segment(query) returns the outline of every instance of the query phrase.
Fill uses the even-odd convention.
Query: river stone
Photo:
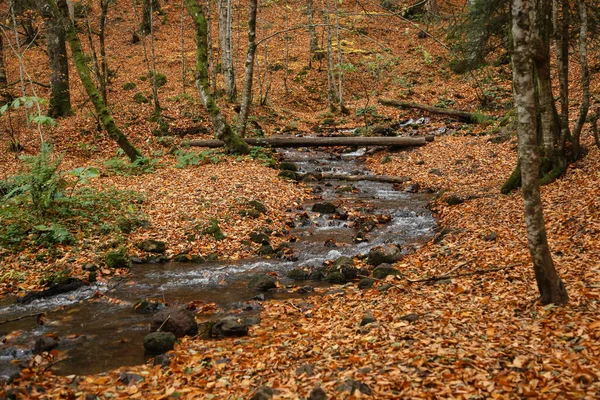
[[[338,271],[332,271],[334,272],[330,272],[326,275],[325,280],[330,283],[337,284],[342,284],[346,283],[346,279],[342,273]]]
[[[131,265],[131,261],[125,253],[120,251],[113,251],[107,253],[104,258],[105,263],[108,268],[129,268]]]
[[[248,335],[248,325],[245,320],[241,320],[235,317],[227,317],[222,319],[217,322],[212,326],[211,333],[213,337],[239,337]]]
[[[310,272],[304,269],[300,268],[296,268],[288,272],[287,277],[293,280],[308,280],[310,275]]]
[[[159,311],[164,309],[165,305],[163,303],[153,300],[143,299],[139,301],[134,305],[134,309],[137,313],[144,314],[152,314]]]
[[[464,203],[464,199],[456,195],[449,195],[449,196],[444,199],[444,200],[448,206],[452,206]]]
[[[251,400],[271,400],[273,397],[273,391],[270,387],[264,386],[259,388],[255,391],[250,399]]]
[[[153,365],[160,365],[162,369],[163,368],[171,366],[170,365],[172,356],[169,354],[161,354],[154,357]]]
[[[327,396],[325,391],[320,387],[316,386],[318,387],[313,388],[310,393],[308,399],[309,400],[327,400]]]
[[[311,271],[309,275],[309,279],[312,280],[320,281],[324,280],[326,276],[325,271],[326,271],[325,267],[318,267],[320,268],[315,268]]]
[[[166,250],[166,246],[165,242],[157,240],[151,239],[147,239],[149,240],[145,240],[137,245],[137,247],[141,250],[146,252],[157,253],[164,253]]]
[[[195,255],[185,254],[177,254],[173,259],[174,262],[183,263],[194,263],[198,264],[206,262],[205,258],[199,255],[193,254]]]
[[[58,338],[54,337],[46,336],[42,336],[36,340],[34,348],[34,353],[38,354],[44,352],[48,352],[52,350],[57,348],[59,344]]]
[[[157,331],[160,327],[160,331],[173,333],[176,337],[180,337],[188,335],[194,335],[199,331],[193,315],[191,312],[180,308],[171,307],[156,313],[153,317],[151,323],[151,331]]]
[[[281,170],[278,175],[278,176],[283,178],[297,181],[299,180],[299,176],[296,172],[287,170]]]
[[[407,186],[404,190],[404,192],[411,193],[416,193],[420,190],[420,186],[419,183],[415,183]]]
[[[257,274],[248,282],[248,287],[254,289],[261,291],[267,291],[273,289],[277,287],[277,279],[271,275],[265,274]]]
[[[367,259],[367,263],[374,266],[377,266],[383,263],[391,264],[397,262],[402,258],[402,254],[401,250],[397,245],[393,244],[385,244],[387,245],[378,246],[370,250]]]
[[[268,243],[269,239],[269,236],[264,233],[255,231],[250,233],[249,238],[251,242],[259,244]]]
[[[261,256],[265,256],[272,255],[276,252],[270,244],[264,244],[257,250],[257,254]]]
[[[353,262],[352,258],[345,256],[340,256],[334,261],[332,265],[333,267],[348,266],[353,266]]]
[[[281,162],[279,166],[280,170],[283,170],[297,172],[298,170],[298,166],[295,164],[291,162]]]
[[[396,276],[401,275],[400,271],[392,267],[390,264],[386,263],[382,263],[373,270],[373,277],[377,279],[383,279],[389,275],[393,275]]]
[[[268,210],[266,206],[261,202],[257,200],[252,200],[248,202],[248,205],[261,214],[266,214]]]
[[[362,278],[358,283],[358,288],[364,290],[372,288],[374,286],[375,280],[370,278]]]
[[[16,378],[20,375],[21,369],[17,364],[2,363],[0,366],[0,385],[9,384]],[[7,398],[11,398],[8,395]],[[27,397],[22,397],[25,398]]]
[[[336,212],[337,208],[334,204],[327,202],[322,202],[320,203],[316,203],[312,206],[311,211],[316,212],[323,214],[333,214]]]
[[[169,332],[154,332],[149,334],[144,337],[144,348],[147,353],[153,355],[157,355],[165,353],[170,350],[173,350],[176,341],[176,337],[173,333]]]
[[[79,279],[75,278],[68,278],[60,282],[51,285],[49,288],[42,291],[33,291],[28,293],[24,296],[17,299],[17,302],[23,304],[27,304],[35,300],[47,298],[74,291],[86,285],[86,283]]]

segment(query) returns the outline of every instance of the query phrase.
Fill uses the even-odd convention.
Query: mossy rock
[[[458,205],[464,203],[464,199],[456,195],[451,195],[447,197],[444,200],[448,206],[453,206]]]
[[[153,355],[157,355],[162,354],[174,349],[174,345],[177,340],[176,336],[170,332],[154,332],[149,334],[144,337],[144,348],[147,354]]]
[[[325,202],[321,203],[316,203],[312,206],[311,211],[316,212],[323,214],[332,214],[336,212],[337,211],[337,207],[333,204],[328,202]]]
[[[128,268],[131,266],[131,262],[127,254],[122,251],[112,251],[114,252],[109,252],[105,255],[104,260],[107,267],[112,269],[115,268]]]
[[[266,206],[261,202],[257,200],[252,200],[248,202],[248,206],[252,207],[255,210],[261,214],[266,214],[268,210]]]
[[[357,285],[359,289],[364,290],[369,289],[373,287],[375,283],[375,280],[371,278],[362,278],[358,283],[358,285]]]
[[[343,186],[339,187],[334,191],[337,193],[352,193],[355,189],[355,187],[351,185],[346,185],[348,186]]]
[[[138,86],[133,82],[128,82],[124,84],[123,83],[122,88],[124,90],[132,90],[136,88]]]
[[[141,92],[137,92],[133,97],[134,102],[138,104],[145,104],[149,103],[149,99],[142,93]]]
[[[158,73],[154,76],[154,80],[157,87],[161,87],[167,84],[167,76],[161,73]],[[152,76],[154,74],[151,74],[151,78]]]
[[[384,245],[375,247],[369,251],[367,259],[367,263],[376,267],[380,265],[385,263],[390,264],[394,263],[398,261],[402,258],[402,254],[401,249],[397,246],[393,244],[388,244]]]
[[[248,286],[249,288],[254,289],[261,291],[267,291],[273,289],[277,287],[277,279],[271,275],[265,274],[257,274],[249,281]]]
[[[309,279],[312,280],[321,281],[325,279],[326,277],[326,268],[322,267],[320,267],[312,270],[309,275]]]
[[[335,284],[342,284],[346,283],[346,279],[342,273],[338,271],[336,271],[328,273],[325,279],[327,282]]]
[[[174,263],[175,262],[182,263],[195,263],[197,264],[206,262],[205,258],[199,255],[181,254],[177,255],[173,258]]]
[[[152,239],[148,239],[136,245],[141,250],[146,252],[157,253],[164,253],[166,250],[166,245],[164,241],[161,241]]]
[[[287,277],[293,280],[308,280],[310,276],[310,272],[304,269],[300,268],[296,268],[288,272]]]
[[[267,244],[264,244],[257,250],[257,254],[261,256],[267,256],[272,255],[276,252],[275,251],[271,245]]]
[[[269,236],[266,234],[262,232],[255,231],[250,233],[249,237],[250,241],[254,243],[261,244],[269,241]]]
[[[388,276],[391,275],[396,276],[400,276],[402,275],[400,271],[394,268],[389,264],[385,263],[383,263],[376,267],[373,271],[373,277],[377,279],[383,279]]]
[[[287,170],[281,170],[278,175],[278,176],[283,178],[286,179],[297,181],[300,179],[298,174],[296,172]]]
[[[210,220],[210,225],[202,231],[203,234],[212,236],[217,240],[223,240],[226,236],[221,230],[219,225],[219,221],[218,220],[214,218]]]
[[[281,162],[279,166],[280,171],[281,170],[297,172],[299,168],[298,167],[296,164],[289,162]]]

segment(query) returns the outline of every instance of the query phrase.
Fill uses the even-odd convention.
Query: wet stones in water
[[[273,289],[277,287],[277,280],[274,276],[267,274],[257,274],[249,281],[248,286],[249,288],[254,289],[261,291],[267,291]]]
[[[322,179],[322,175],[318,174],[309,173],[305,174],[304,174],[301,179],[301,182],[308,183],[313,183],[317,182]]]
[[[301,268],[297,268],[288,272],[287,277],[293,280],[300,280],[300,281],[309,279],[311,272],[311,271]]]
[[[279,166],[280,171],[281,170],[297,172],[298,170],[298,166],[295,164],[291,162],[281,162]]]
[[[323,214],[333,214],[337,211],[337,207],[333,204],[328,202],[324,202],[320,203],[316,203],[312,206],[311,211]]]
[[[270,387],[264,386],[259,388],[255,391],[250,399],[251,400],[271,400],[273,397],[273,391]]]
[[[362,290],[364,290],[372,288],[374,286],[375,280],[371,278],[362,278],[358,283],[358,288]]]
[[[38,354],[44,352],[48,352],[57,348],[59,344],[59,339],[55,337],[49,336],[42,336],[36,340],[34,348],[34,353]]]
[[[147,239],[149,240],[145,240],[137,245],[138,248],[143,251],[153,253],[164,253],[166,250],[166,246],[165,242],[157,240],[151,239]]]
[[[278,175],[280,177],[291,180],[296,181],[297,181],[300,179],[299,174],[293,171],[283,170],[281,170]]]
[[[335,192],[339,194],[344,193],[351,193],[357,190],[354,186],[348,185],[344,186],[341,186],[336,189]]]
[[[419,183],[415,183],[407,186],[404,190],[404,192],[411,193],[416,193],[420,190],[420,186]]]
[[[183,254],[177,254],[173,259],[174,262],[183,263],[193,263],[200,264],[206,262],[205,258],[199,255]]]
[[[318,387],[313,388],[310,393],[308,399],[309,400],[327,400],[327,396],[325,391],[320,387],[316,386]]]
[[[326,275],[326,268],[324,267],[321,267],[317,268],[313,268],[309,275],[309,279],[312,280],[320,281],[325,279]]]
[[[163,303],[153,300],[144,299],[139,301],[134,305],[134,309],[137,313],[144,314],[151,314],[162,310],[166,307]]]
[[[367,259],[367,263],[374,266],[377,266],[383,263],[393,264],[398,261],[402,258],[402,254],[401,250],[397,245],[393,244],[386,244],[384,245],[375,247],[369,251]]]
[[[351,258],[343,256],[335,260],[331,266],[327,270],[327,274],[325,280],[331,283],[339,283],[337,284],[345,283],[351,280],[356,278],[358,275],[358,269],[355,267]]]
[[[314,288],[313,287],[309,285],[306,285],[301,287],[296,290],[296,293],[303,294],[314,292]]]
[[[176,337],[173,333],[169,332],[154,332],[149,334],[144,337],[144,348],[146,353],[152,355],[157,355],[165,353],[168,351],[173,350],[176,341]]]
[[[26,304],[30,303],[35,300],[48,298],[62,294],[74,291],[86,285],[86,283],[76,278],[67,278],[61,282],[53,284],[49,288],[42,291],[38,291],[30,292],[23,297],[17,299],[17,303]]]
[[[275,251],[270,244],[264,244],[257,250],[257,254],[261,256],[267,256],[275,254]]]
[[[401,275],[400,271],[392,267],[390,264],[386,263],[382,263],[373,270],[373,277],[377,279],[383,279],[388,276],[390,275],[397,276],[401,276]]]
[[[264,233],[255,231],[250,233],[249,237],[251,242],[259,244],[268,244],[269,240],[269,236]]]
[[[159,330],[163,332],[172,332],[176,337],[180,337],[188,335],[195,335],[198,331],[197,325],[194,318],[194,315],[190,312],[184,309],[171,307],[158,312],[153,317],[151,323],[151,331],[155,331]]]

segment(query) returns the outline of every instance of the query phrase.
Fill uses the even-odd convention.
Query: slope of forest
[[[212,340],[183,336],[175,346],[167,367],[149,363],[89,376],[55,376],[49,368],[64,355],[55,350],[37,355],[13,382],[0,390],[1,395],[19,398],[270,398],[268,386],[277,398],[552,398],[598,398],[600,394],[600,261],[600,154],[586,125],[581,140],[588,151],[584,158],[570,165],[566,175],[541,189],[551,252],[570,297],[565,306],[540,306],[525,233],[521,191],[502,196],[500,188],[517,163],[516,136],[504,117],[512,106],[511,68],[501,63],[476,71],[477,84],[469,74],[457,75],[449,69],[450,54],[436,40],[419,36],[421,29],[441,38],[461,10],[462,2],[439,2],[443,18],[412,22],[384,13],[377,1],[340,5],[344,64],[344,91],[349,115],[328,110],[326,60],[317,61],[308,69],[308,36],[302,28],[276,35],[257,51],[257,75],[252,118],[267,136],[282,133],[303,134],[378,125],[426,117],[432,120],[403,130],[406,135],[436,134],[435,141],[407,151],[379,151],[366,157],[367,166],[377,174],[411,177],[411,183],[437,192],[431,204],[439,226],[436,237],[394,265],[402,275],[386,277],[365,291],[352,282],[337,288],[315,288],[319,295],[298,299],[265,301],[258,325],[251,327],[247,337]],[[132,44],[132,35],[139,23],[131,1],[117,0],[110,7],[107,30],[108,63],[113,75],[108,94],[109,107],[126,135],[151,161],[140,169],[131,169],[105,133],[98,131],[92,108],[71,64],[71,90],[75,115],[59,119],[57,127],[42,130],[56,155],[63,154],[61,169],[96,168],[100,176],[77,183],[107,202],[112,195],[119,204],[98,211],[99,220],[85,223],[96,227],[71,231],[75,243],[40,244],[32,239],[17,250],[0,248],[0,294],[21,296],[62,274],[91,280],[86,264],[99,264],[96,279],[104,282],[114,275],[127,275],[127,268],[112,270],[103,265],[108,250],[126,251],[129,256],[145,256],[136,244],[146,239],[165,240],[169,257],[184,253],[235,261],[253,255],[260,245],[242,243],[249,233],[266,225],[275,232],[286,232],[286,212],[311,195],[305,186],[278,177],[270,150],[254,151],[248,156],[232,156],[218,149],[191,153],[188,140],[211,138],[212,128],[194,86],[195,45],[192,23],[176,1],[165,2],[155,24],[156,66],[168,79],[159,91],[163,112],[174,136],[154,136],[158,125],[149,119],[154,110],[143,43]],[[0,181],[25,170],[18,156],[40,151],[40,132],[28,128],[20,109],[1,116],[0,148],[7,149],[15,137],[24,149],[20,154],[0,151]],[[304,2],[267,1],[259,6],[258,39],[305,23]],[[376,104],[379,98],[393,98],[491,115],[492,123],[468,125],[415,110],[398,110]],[[43,39],[22,57],[28,81],[47,82],[49,74]],[[246,45],[246,4],[235,5],[234,44],[238,82],[241,86]],[[5,60],[10,83],[19,79],[19,62],[5,42]],[[269,213],[250,219],[244,212],[252,199],[264,203]],[[220,241],[202,233],[214,219],[226,237]],[[115,228],[123,215],[141,225],[129,233]],[[237,118],[234,105],[221,98],[218,104],[231,123]],[[572,98],[580,96],[578,65],[573,65]],[[47,88],[27,83],[27,92],[45,99]],[[600,81],[592,78],[592,104],[600,97]],[[597,43],[590,48],[590,66],[599,66]],[[491,100],[482,110],[477,96],[481,88]],[[185,56],[185,84],[181,77],[181,39]],[[90,22],[96,28],[98,11],[93,3]],[[257,104],[271,80],[266,105]],[[0,337],[8,345],[18,331]],[[577,101],[572,101],[571,117],[578,115]],[[136,104],[136,93],[151,101]],[[191,128],[194,133],[181,137],[176,134]],[[7,91],[20,96],[18,84]],[[321,26],[318,39],[323,41],[326,33]],[[184,15],[184,35],[179,24]],[[328,397],[319,397],[319,386]],[[281,234],[272,244],[285,240]]]

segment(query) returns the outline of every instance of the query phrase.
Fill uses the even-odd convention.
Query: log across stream
[[[303,204],[302,209],[290,209],[290,218],[295,218],[296,227],[291,229],[290,235],[298,239],[290,246],[298,260],[292,261],[274,258],[255,258],[232,262],[223,261],[200,264],[182,264],[174,263],[133,265],[130,276],[124,281],[114,280],[107,285],[85,286],[73,292],[34,301],[29,304],[16,304],[15,299],[3,299],[0,303],[0,321],[18,319],[0,326],[0,336],[22,329],[22,335],[11,341],[10,348],[0,348],[0,372],[14,364],[12,360],[30,356],[34,341],[42,335],[55,334],[60,338],[59,350],[67,357],[52,367],[55,373],[85,375],[124,366],[140,364],[146,361],[141,340],[148,332],[151,315],[135,313],[133,307],[140,299],[149,298],[174,304],[184,304],[194,301],[214,302],[226,311],[238,302],[247,302],[259,293],[246,287],[250,277],[258,272],[275,271],[279,276],[283,285],[322,286],[327,284],[313,281],[295,282],[286,278],[286,273],[299,266],[318,265],[342,255],[353,256],[366,253],[372,247],[391,242],[403,244],[420,243],[431,237],[435,224],[434,218],[426,208],[430,195],[406,193],[395,189],[391,183],[356,180],[325,179],[311,184],[318,198]],[[334,177],[370,175],[360,160],[363,151],[338,155],[319,151],[280,150],[285,160],[296,163],[303,173],[318,173]],[[373,215],[390,215],[392,220],[372,230],[367,241],[355,243],[356,229],[346,221],[310,211],[315,201],[328,201],[350,211]],[[285,290],[265,293],[267,298],[287,298],[301,295]],[[46,313],[44,325],[38,325],[35,318],[17,318],[42,312]],[[324,244],[333,242],[338,247],[330,247]],[[104,292],[103,296],[93,296],[97,292]]]

